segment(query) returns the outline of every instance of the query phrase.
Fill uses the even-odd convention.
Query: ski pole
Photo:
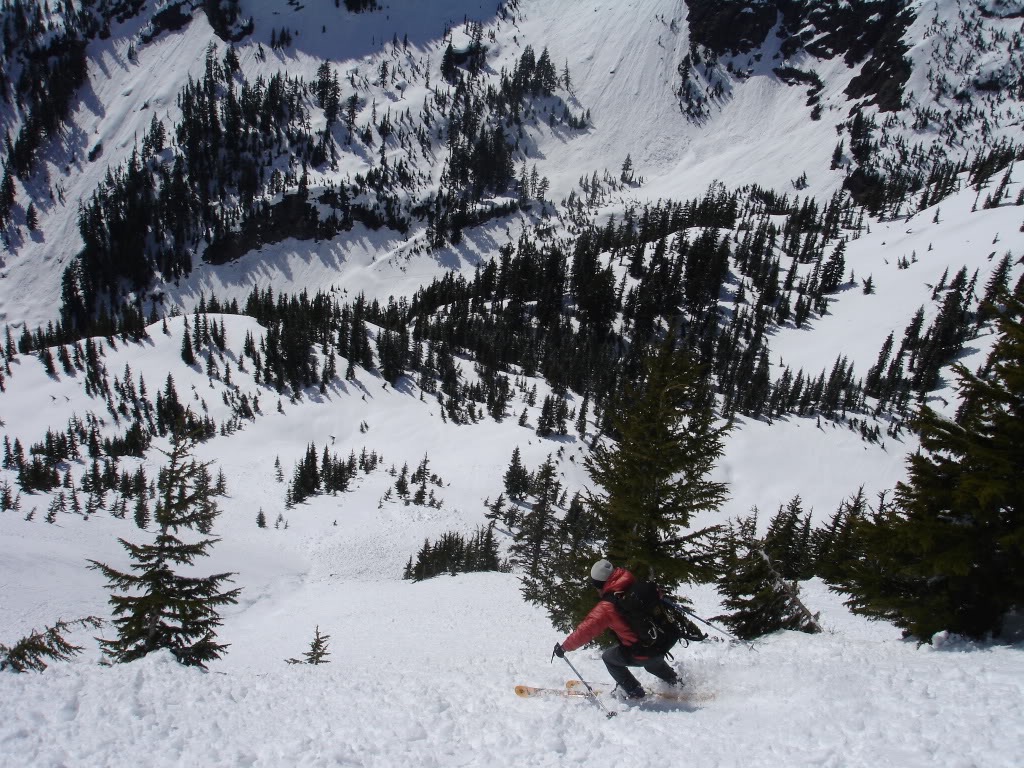
[[[581,680],[589,692],[591,698],[604,712],[607,718],[613,717],[618,713],[608,710],[600,700],[592,687],[580,674],[566,656],[561,657],[568,665],[577,678]]]
[[[736,642],[745,644],[749,650],[757,650],[752,643],[741,640],[723,629],[704,619],[685,607],[665,598],[665,602],[672,607],[681,612],[688,615]]]

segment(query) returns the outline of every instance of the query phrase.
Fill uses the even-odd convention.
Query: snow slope
[[[511,691],[516,683],[559,687],[572,673],[549,654],[558,639],[542,611],[521,601],[515,574],[475,574],[403,583],[401,569],[423,543],[453,529],[467,534],[484,521],[484,500],[496,498],[514,446],[532,470],[552,454],[569,492],[587,486],[582,439],[541,440],[533,430],[540,409],[530,407],[526,429],[512,419],[461,426],[442,420],[436,400],[409,384],[395,389],[368,373],[297,401],[282,400],[236,367],[243,338],[264,332],[251,318],[224,316],[234,387],[260,399],[263,416],[199,448],[229,479],[212,555],[201,571],[235,571],[241,601],[225,611],[221,637],[230,651],[205,674],[178,666],[165,655],[107,668],[91,633],[74,634],[85,653],[40,675],[0,675],[0,766],[392,766],[396,765],[1015,766],[1024,736],[1024,661],[1020,647],[963,643],[945,636],[919,648],[888,625],[854,618],[820,582],[805,584],[806,601],[829,631],[819,636],[784,633],[757,642],[755,650],[713,641],[678,650],[677,661],[691,688],[705,695],[696,706],[647,702],[606,721],[594,705],[578,700],[519,700]],[[630,201],[699,195],[712,179],[785,188],[806,169],[813,193],[829,194],[842,179],[827,168],[840,115],[831,108],[852,72],[823,66],[825,119],[808,121],[805,89],[784,87],[761,62],[721,105],[713,131],[684,123],[671,93],[674,69],[688,45],[681,3],[667,0],[524,2],[515,24],[498,24],[492,50],[495,64],[512,61],[528,43],[571,65],[577,109],[591,109],[594,129],[571,139],[538,128],[536,161],[557,200],[585,173],[617,170],[628,151],[645,184],[607,206],[615,213]],[[809,329],[781,328],[771,341],[772,361],[816,373],[846,354],[862,377],[890,331],[898,337],[919,305],[933,317],[932,289],[945,270],[978,269],[982,287],[1003,253],[1024,254],[1019,206],[973,211],[975,192],[965,191],[911,218],[877,223],[847,246],[847,268],[858,278]],[[56,316],[61,265],[78,249],[74,209],[111,165],[126,157],[155,110],[169,111],[184,79],[199,72],[212,32],[200,14],[182,34],[162,36],[127,64],[127,28],[101,46],[68,153],[105,143],[101,160],[67,177],[64,204],[45,209],[40,239],[3,255],[0,321],[31,326]],[[730,485],[730,501],[707,524],[761,508],[763,520],[798,493],[819,522],[862,485],[870,499],[904,477],[904,455],[916,448],[912,435],[873,446],[839,425],[794,418],[773,423],[739,421],[716,473]],[[169,292],[170,301],[191,309],[202,293],[242,299],[254,285],[377,297],[408,294],[446,268],[470,268],[531,223],[525,217],[468,232],[461,249],[409,256],[411,241],[362,229],[326,243],[284,242],[219,269],[203,265]],[[105,585],[86,559],[128,565],[117,538],[142,541],[148,534],[104,511],[87,519],[63,512],[52,525],[42,519],[53,495],[23,495],[20,510],[0,513],[0,642],[7,644],[60,618],[109,614]],[[493,9],[471,1],[432,4],[392,0],[383,14],[353,18],[351,30],[320,32],[324,20],[283,3],[252,0],[263,45],[280,25],[299,31],[296,49],[269,62],[311,76],[323,56],[345,68],[407,30],[414,48],[437,64],[443,21],[468,15],[493,21]],[[81,376],[49,378],[35,357],[18,356],[0,399],[0,432],[27,445],[91,411],[105,419],[104,435],[119,432],[100,402],[84,396]],[[184,320],[176,317],[141,344],[105,346],[104,362],[113,376],[129,365],[153,393],[171,372],[183,400],[223,421],[228,387],[179,359]],[[380,469],[357,478],[351,491],[285,508],[285,487],[273,477],[276,458],[288,476],[311,442],[343,456],[366,447],[384,457]],[[426,457],[440,478],[440,509],[385,500],[395,470]],[[317,668],[284,664],[306,650],[316,627],[330,636],[331,664]],[[585,649],[571,659],[588,679],[607,681],[598,653]],[[714,591],[702,586],[690,595],[702,617],[719,612]],[[991,340],[984,337],[965,350],[964,363],[977,367]],[[241,44],[242,67],[256,68],[254,44]],[[142,463],[151,478],[163,459],[154,449]],[[69,157],[55,157],[50,172],[55,182]],[[870,274],[877,290],[868,296],[858,286]],[[1016,199],[1022,179],[1017,171],[1008,199]],[[255,527],[262,508],[270,527]],[[510,413],[526,407],[519,392]]]
[[[521,602],[515,574],[444,576],[416,584],[400,581],[401,569],[423,542],[450,530],[470,531],[483,520],[484,498],[497,496],[512,447],[519,445],[529,469],[553,454],[568,489],[586,486],[579,439],[543,440],[510,420],[461,426],[439,420],[436,402],[361,371],[356,381],[275,409],[275,396],[232,365],[232,379],[240,391],[260,395],[264,416],[231,435],[218,437],[199,448],[230,480],[215,532],[221,539],[202,571],[231,570],[243,590],[239,604],[228,609],[220,636],[230,651],[205,674],[181,668],[162,655],[107,669],[89,632],[73,635],[87,650],[76,660],[38,674],[0,676],[0,766],[255,765],[600,765],[689,763],[694,765],[1015,766],[1021,735],[1024,663],[1019,647],[964,643],[940,636],[932,646],[903,641],[891,626],[854,617],[818,581],[805,584],[805,599],[828,629],[820,636],[785,633],[760,640],[753,650],[713,640],[678,650],[676,663],[701,700],[691,706],[652,701],[625,710],[611,722],[585,700],[518,700],[511,691],[516,683],[559,687],[572,672],[548,657],[559,639],[541,610]],[[731,498],[718,519],[744,513],[756,504],[768,515],[798,492],[819,519],[863,483],[869,496],[901,479],[903,456],[914,444],[891,442],[882,450],[831,424],[795,418],[773,424],[743,422],[730,438],[718,473],[730,483]],[[0,514],[0,643],[61,618],[108,614],[103,579],[85,568],[87,558],[127,566],[116,537],[143,541],[148,534],[103,512],[86,519],[63,512],[52,526],[42,521],[48,495],[22,497],[22,511]],[[899,332],[945,261],[953,268],[970,251],[969,268],[992,269],[993,263],[964,246],[1016,212],[1011,208],[973,212],[961,199],[943,204],[948,233],[928,252],[912,239],[915,221],[884,224],[850,245],[853,259],[875,259],[877,294],[844,293],[813,333],[784,329],[775,341],[781,356],[807,366],[824,367],[835,350],[849,350],[861,366],[876,346],[844,312],[848,302],[873,302],[870,318]],[[34,442],[46,423],[59,428],[71,414],[96,409],[74,377],[48,378],[36,358],[18,358],[4,397],[5,432]],[[142,344],[106,348],[104,362],[112,373],[126,364],[152,388],[172,371],[179,390],[219,420],[226,416],[221,383],[183,365],[178,354],[185,319],[177,317]],[[318,497],[289,510],[272,465],[279,456],[287,476],[310,442],[343,455],[366,447],[383,455],[383,467],[358,479],[349,493]],[[426,455],[442,480],[440,509],[385,501],[390,466],[415,465]],[[315,627],[330,636],[331,664],[316,668],[284,664],[307,649]],[[229,350],[238,350],[246,332],[262,333],[250,318],[224,316]],[[571,657],[585,677],[607,681],[597,651],[584,650]],[[713,590],[702,586],[691,593],[698,614],[710,618],[720,610]],[[922,260],[903,271],[880,269],[915,242]],[[1019,234],[1003,230],[1000,245],[1020,249]],[[254,523],[260,508],[272,524],[265,530]],[[151,451],[146,472],[154,473],[161,456]]]
[[[804,171],[809,172],[812,191],[826,197],[841,186],[842,173],[826,170],[835,141],[835,123],[847,117],[832,107],[852,75],[840,62],[827,64],[821,73],[830,87],[822,95],[827,117],[811,122],[806,89],[788,87],[770,72],[778,64],[769,49],[761,62],[741,57],[736,64],[752,73],[748,79],[734,83],[731,96],[717,101],[708,124],[701,126],[685,120],[674,92],[679,80],[677,69],[690,47],[685,4],[671,0],[627,0],[621,3],[598,0],[568,0],[557,3],[527,2],[524,7],[523,35],[537,48],[547,45],[556,64],[569,61],[576,99],[593,115],[594,129],[585,136],[550,149],[543,145],[539,171],[552,178],[552,198],[569,194],[579,176],[606,169],[616,176],[627,154],[631,154],[636,175],[647,179],[638,194],[642,199],[681,198],[697,195],[716,179],[730,186],[751,183],[784,190]]]
[[[920,647],[898,640],[892,630],[855,621],[813,584],[807,598],[832,631],[815,637],[786,633],[765,639],[752,650],[711,641],[677,651],[677,662],[689,685],[708,699],[694,706],[653,701],[630,707],[607,700],[621,715],[611,721],[584,700],[521,700],[510,689],[518,682],[557,686],[573,674],[561,663],[547,663],[554,636],[541,615],[518,600],[514,576],[479,573],[417,584],[328,582],[303,586],[228,621],[223,637],[234,642],[230,655],[209,674],[179,667],[168,655],[156,654],[138,662],[107,669],[86,661],[54,668],[41,675],[4,676],[0,764],[7,766],[105,765],[304,766],[664,765],[725,766],[1011,766],[1017,764],[1022,716],[1024,659],[1017,648]],[[331,663],[318,667],[286,665],[282,659],[300,654],[315,625],[331,637]],[[607,677],[595,652],[577,652],[572,660],[583,674],[602,682]]]

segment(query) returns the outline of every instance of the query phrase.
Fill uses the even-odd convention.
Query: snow
[[[252,318],[224,316],[233,386],[260,401],[263,416],[197,449],[229,478],[211,558],[196,569],[234,572],[241,600],[226,610],[219,638],[231,647],[205,674],[157,653],[130,665],[104,666],[94,635],[111,637],[112,628],[72,634],[85,652],[40,674],[0,675],[0,766],[525,766],[1015,766],[1024,740],[1024,659],[1019,645],[973,644],[942,636],[925,646],[903,640],[891,625],[855,617],[818,580],[803,584],[805,601],[827,628],[822,636],[780,632],[747,647],[712,640],[677,650],[676,662],[691,688],[705,695],[694,705],[647,701],[608,720],[588,701],[515,698],[514,684],[560,687],[573,673],[549,653],[560,636],[540,609],[522,602],[516,574],[468,574],[411,584],[400,579],[403,566],[424,542],[453,529],[469,534],[481,523],[516,446],[531,471],[551,455],[569,492],[586,488],[585,442],[576,435],[545,441],[515,422],[525,405],[519,392],[504,421],[459,425],[443,420],[437,400],[408,382],[396,389],[369,372],[293,401],[283,399],[236,368],[243,339],[264,331]],[[842,171],[828,171],[844,87],[855,73],[840,62],[807,62],[824,80],[822,121],[809,121],[805,89],[785,86],[770,74],[773,61],[735,63],[751,72],[715,110],[711,130],[684,121],[672,93],[676,64],[689,48],[685,18],[674,0],[523,2],[516,22],[496,25],[491,66],[508,66],[528,44],[572,68],[576,110],[591,109],[594,127],[575,137],[536,128],[534,160],[559,200],[587,173],[617,170],[628,151],[645,183],[612,199],[605,214],[631,203],[699,195],[712,180],[778,188],[807,171],[811,193],[823,200],[842,183]],[[890,331],[897,339],[919,306],[934,317],[933,289],[944,270],[979,269],[979,292],[1004,252],[1024,253],[1019,206],[974,210],[975,191],[966,190],[912,217],[878,222],[847,243],[847,271],[857,278],[809,328],[783,327],[771,338],[772,362],[815,375],[843,354],[863,377]],[[199,76],[212,33],[201,13],[186,30],[139,48],[137,65],[125,61],[132,23],[95,47],[94,91],[81,104],[66,156],[51,157],[50,176],[67,183],[66,204],[43,208],[41,237],[3,255],[0,267],[0,321],[31,326],[55,317],[62,265],[79,247],[74,210],[107,170],[125,158],[155,113],[167,114],[187,76]],[[192,309],[202,294],[242,300],[252,288],[332,290],[339,298],[405,296],[448,268],[469,270],[534,223],[527,215],[467,231],[463,245],[431,254],[413,253],[421,232],[406,238],[359,228],[326,243],[284,241],[220,268],[202,265],[168,292],[168,304]],[[739,419],[715,475],[729,484],[730,500],[703,525],[761,509],[762,523],[798,493],[818,524],[862,485],[869,501],[905,477],[904,457],[917,448],[912,434],[873,445],[829,420],[786,418],[773,423]],[[118,538],[142,542],[149,534],[103,511],[88,519],[62,512],[53,525],[42,520],[52,495],[22,495],[22,511],[0,513],[0,642],[8,644],[61,618],[109,614],[107,587],[88,559],[127,566]],[[382,14],[339,15],[341,30],[320,31],[324,18],[269,0],[250,0],[265,49],[272,28],[297,30],[297,46],[258,64],[254,43],[238,46],[245,71],[285,69],[311,79],[321,59],[370,73],[381,46],[408,30],[414,52],[439,66],[438,43],[446,23],[476,17],[495,24],[492,4],[391,0]],[[104,436],[119,432],[101,402],[84,396],[81,375],[48,377],[36,357],[18,356],[0,399],[0,432],[28,446],[91,411],[105,420]],[[143,376],[151,397],[171,373],[181,400],[223,422],[227,387],[179,359],[184,318],[172,318],[140,344],[102,345],[109,374]],[[311,442],[344,457],[365,447],[384,458],[376,472],[358,475],[348,493],[316,497],[289,510],[273,467],[279,457],[286,478]],[[440,509],[385,500],[393,468],[415,467],[425,455],[440,478]],[[306,651],[316,627],[330,636],[330,664],[315,668],[284,663]],[[608,682],[597,651],[583,649],[570,658],[589,680]],[[102,158],[62,179],[77,142],[87,151],[102,137]],[[700,616],[713,617],[722,609],[706,585],[689,593]],[[992,341],[984,336],[966,349],[962,361],[977,368]],[[392,97],[422,104],[423,86],[413,78]],[[141,463],[152,478],[163,458],[153,449]],[[859,283],[870,274],[876,292],[864,295]],[[1017,171],[1008,196],[1015,200],[1023,178]],[[921,66],[931,54],[923,47],[912,54]],[[261,508],[270,527],[255,526]]]
[[[0,677],[5,703],[0,733],[3,765],[389,766],[584,765],[687,765],[1010,766],[1016,763],[1024,705],[1024,658],[1016,648],[957,645],[941,649],[898,640],[892,628],[854,620],[813,582],[807,596],[830,631],[818,637],[786,632],[759,641],[753,649],[710,641],[677,650],[676,661],[690,687],[712,697],[695,705],[652,701],[629,707],[607,699],[622,714],[611,721],[586,700],[518,699],[510,689],[519,682],[558,687],[573,674],[562,662],[547,663],[554,636],[538,611],[518,601],[515,577],[502,574],[473,574],[418,583],[308,584],[229,621],[222,636],[234,643],[228,656],[207,674],[178,666],[169,655],[155,654],[132,664],[106,668],[87,662],[56,666],[45,673]],[[317,667],[286,665],[282,659],[300,654],[315,625],[330,636],[331,663]],[[608,678],[595,652],[573,653],[573,664],[601,683]]]

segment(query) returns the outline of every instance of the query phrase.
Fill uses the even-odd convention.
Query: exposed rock
[[[191,21],[191,6],[187,6],[183,3],[174,3],[163,8],[152,17],[151,28],[142,34],[142,42],[147,43],[166,31],[176,31],[181,29]]]
[[[1024,17],[1024,11],[1019,0],[982,0],[977,4],[982,15],[991,18],[1020,18]]]
[[[818,58],[842,56],[849,67],[863,63],[863,69],[848,87],[847,95],[854,99],[867,98],[885,112],[900,109],[903,98],[903,89],[910,74],[910,67],[905,58],[907,49],[901,39],[914,17],[908,0],[862,0],[853,3],[840,0],[688,0],[691,41],[718,56],[751,51],[764,43],[770,31],[781,21],[778,34],[783,38],[781,52],[787,59],[802,50]],[[988,0],[991,13],[1009,13],[1010,5],[1002,0]]]
[[[906,57],[907,48],[901,39],[912,18],[908,11],[890,20],[889,24],[883,26],[881,35],[873,47],[872,54],[859,73],[850,83],[846,90],[847,95],[855,99],[867,97],[883,111],[896,111],[903,107],[903,89],[911,74],[911,67]]]
[[[692,43],[698,44],[718,55],[747,52],[761,45],[777,22],[778,12],[775,0],[686,0],[689,7],[689,23]]]

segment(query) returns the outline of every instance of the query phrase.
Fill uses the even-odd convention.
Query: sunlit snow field
[[[261,399],[262,417],[199,447],[198,456],[224,471],[229,490],[213,533],[221,539],[199,572],[233,571],[241,600],[225,610],[219,639],[231,647],[206,673],[178,666],[166,653],[108,668],[92,635],[112,637],[112,627],[70,635],[85,651],[70,663],[54,663],[43,674],[0,674],[0,767],[5,768],[181,766],[614,766],[994,768],[1020,766],[1024,734],[1024,656],[1020,645],[974,644],[943,636],[930,645],[903,640],[893,626],[856,617],[818,580],[803,585],[805,604],[820,615],[825,634],[780,633],[746,646],[713,639],[677,649],[674,661],[696,697],[694,705],[652,700],[633,707],[605,698],[621,714],[610,721],[586,699],[517,699],[515,684],[560,687],[574,674],[550,650],[561,639],[541,609],[522,602],[515,573],[444,576],[416,584],[401,580],[402,569],[423,543],[453,529],[467,535],[484,522],[485,500],[496,499],[514,447],[532,471],[551,454],[569,494],[591,485],[582,465],[587,445],[577,434],[543,441],[534,432],[540,408],[526,406],[519,391],[506,419],[461,426],[442,419],[438,402],[408,381],[395,389],[367,371],[292,403],[236,368],[245,335],[264,332],[251,317],[224,316],[234,386]],[[610,201],[603,213],[620,215],[630,201],[698,197],[713,180],[791,190],[791,180],[808,170],[811,192],[825,199],[842,184],[842,171],[828,172],[843,91],[853,70],[824,67],[826,119],[808,121],[805,94],[768,77],[750,78],[725,106],[714,132],[681,121],[671,92],[675,58],[689,42],[667,31],[683,11],[675,0],[524,2],[521,25],[499,25],[490,54],[494,64],[513,62],[527,42],[572,66],[575,110],[592,109],[593,129],[572,138],[538,126],[533,160],[551,181],[552,200],[569,195],[581,175],[619,168],[628,152],[646,184]],[[973,210],[976,192],[968,190],[910,218],[875,223],[847,244],[847,271],[855,276],[822,316],[803,329],[783,327],[770,339],[774,379],[785,364],[815,376],[844,354],[862,378],[890,331],[898,338],[919,306],[934,317],[933,286],[965,265],[983,287],[1003,253],[1024,254],[1020,206]],[[212,32],[201,14],[185,31],[142,48],[136,66],[126,64],[127,29],[97,46],[93,97],[74,118],[85,137],[106,136],[104,162],[75,170],[64,207],[44,210],[39,237],[0,262],[0,322],[33,327],[56,317],[62,268],[79,247],[74,203],[93,191],[108,167],[127,156],[153,116],[137,99],[170,116],[180,85],[200,72]],[[918,446],[910,433],[874,445],[829,420],[787,418],[773,422],[738,419],[715,475],[729,485],[730,501],[697,524],[719,523],[759,507],[762,523],[797,494],[819,525],[861,486],[870,501],[905,477],[904,459]],[[201,265],[166,294],[190,312],[202,293],[242,300],[253,288],[335,290],[339,300],[407,295],[451,267],[467,273],[532,222],[525,215],[467,232],[460,248],[408,256],[417,239],[361,229],[316,245],[286,241],[220,268]],[[128,567],[118,536],[140,543],[152,535],[103,511],[87,520],[66,512],[45,523],[50,494],[21,495],[21,510],[0,513],[0,644],[63,619],[109,615],[108,591],[87,559]],[[384,16],[366,16],[325,38],[319,18],[303,17],[299,47],[269,62],[312,79],[322,55],[349,66],[409,26],[413,49],[437,63],[444,21],[494,12],[471,0],[443,3],[393,0]],[[84,395],[81,376],[48,378],[36,356],[17,356],[0,399],[0,432],[30,445],[103,404]],[[224,385],[180,361],[184,318],[174,318],[141,343],[103,346],[109,374],[143,377],[152,396],[171,373],[183,402],[225,421]],[[357,477],[349,493],[314,498],[289,510],[273,464],[279,457],[286,479],[311,443],[343,456],[366,447],[384,459],[378,471]],[[415,468],[426,455],[443,484],[434,488],[440,509],[384,500],[395,468]],[[330,664],[314,667],[285,664],[307,650],[317,627],[329,636]],[[569,657],[585,678],[608,683],[598,651],[582,649]],[[704,585],[686,593],[705,619],[720,612],[714,588]],[[285,3],[251,0],[266,39]],[[970,342],[961,360],[973,369],[982,364],[992,336]],[[954,406],[951,376],[930,403],[949,414]],[[238,46],[243,68],[255,72],[257,52],[247,43]],[[425,92],[416,83],[397,99],[418,106]],[[163,457],[154,449],[144,463],[153,478]],[[1015,200],[1024,177],[1017,170],[1008,196]],[[870,274],[877,289],[868,296],[859,285]],[[0,470],[0,478],[16,486],[14,471]],[[256,528],[260,509],[270,526]]]

